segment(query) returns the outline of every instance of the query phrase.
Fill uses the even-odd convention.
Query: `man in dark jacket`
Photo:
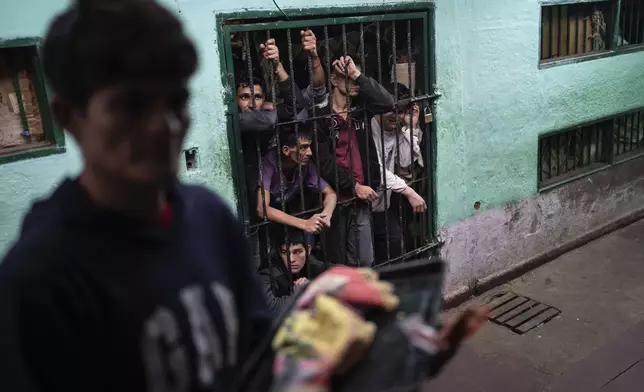
[[[251,220],[256,222],[262,218],[262,214],[255,214],[256,187],[262,168],[260,164],[261,158],[269,148],[276,148],[277,144],[275,136],[276,124],[280,121],[290,121],[294,119],[305,120],[308,115],[308,108],[323,99],[325,93],[324,80],[324,75],[317,52],[317,40],[312,31],[301,31],[302,48],[308,53],[312,60],[312,76],[309,86],[302,90],[295,85],[281,62],[279,49],[274,39],[270,39],[260,45],[262,57],[272,65],[279,95],[282,100],[280,104],[266,102],[267,88],[263,82],[256,78],[240,77],[236,85],[236,95],[239,113],[238,118],[242,147],[248,206]],[[260,236],[253,238],[253,256],[257,266],[260,262],[260,249],[263,245]],[[278,97],[272,97],[275,102]]]
[[[275,250],[269,263],[260,268],[260,275],[264,294],[270,309],[276,317],[288,309],[296,291],[326,270],[326,265],[311,254],[311,248],[307,241],[303,232],[295,229],[289,229],[286,236],[281,228],[275,230],[275,235],[278,239],[275,243]],[[287,242],[290,246],[290,252],[287,248]]]
[[[46,200],[36,203],[24,221],[19,238],[0,263],[0,391],[23,392],[37,391],[98,392],[185,391],[238,391],[243,366],[255,345],[269,332],[271,320],[249,257],[242,227],[223,200],[203,187],[184,185],[177,180],[178,160],[189,123],[188,82],[197,67],[197,53],[174,13],[150,0],[81,1],[76,2],[53,21],[42,48],[43,67],[52,91],[52,110],[59,124],[76,139],[85,164],[79,178],[65,180]]]
[[[370,210],[369,204],[377,199],[381,176],[377,152],[370,128],[370,121],[374,114],[390,111],[395,104],[395,99],[386,89],[373,79],[361,73],[361,68],[349,55],[337,59],[332,63],[331,80],[331,91],[323,103],[315,106],[315,115],[325,117],[318,119],[318,140],[319,160],[321,175],[338,192],[338,206],[332,220],[328,242],[338,246],[329,247],[328,260],[334,263],[356,266],[371,266],[374,262]],[[355,203],[348,203],[353,198],[357,199]]]

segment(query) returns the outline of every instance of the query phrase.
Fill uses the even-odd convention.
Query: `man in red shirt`
[[[369,127],[370,120],[374,114],[391,111],[395,103],[394,97],[375,80],[362,74],[360,65],[348,56],[341,56],[334,61],[331,76],[331,90],[324,102],[316,107],[316,117],[325,116],[318,120],[319,165],[322,177],[336,189],[339,204],[333,217],[328,241],[334,246],[328,248],[327,258],[330,262],[355,266],[371,266],[374,260],[370,210],[370,203],[376,199],[381,177],[377,151]]]

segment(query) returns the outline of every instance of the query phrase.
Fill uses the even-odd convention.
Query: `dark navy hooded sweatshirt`
[[[60,392],[135,391],[233,391],[237,389],[241,366],[255,342],[261,339],[269,327],[270,321],[240,225],[223,201],[202,187],[176,184],[170,194],[172,218],[166,227],[142,223],[99,208],[93,204],[77,181],[67,180],[46,200],[36,203],[24,221],[20,237],[0,265],[0,391],[14,392],[33,391]]]

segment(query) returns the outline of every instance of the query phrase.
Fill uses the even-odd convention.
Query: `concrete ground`
[[[473,392],[504,391],[521,392],[596,391],[615,392],[644,390],[644,296],[644,221],[640,221],[579,248],[520,278],[469,302],[484,302],[493,294],[505,291],[511,291],[562,310],[560,316],[537,328],[522,335],[515,334],[507,328],[490,323],[471,341],[463,349],[438,378],[426,386],[425,390],[439,392]]]

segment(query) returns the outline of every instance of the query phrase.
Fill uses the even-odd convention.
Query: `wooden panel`
[[[552,48],[551,57],[559,57],[559,42],[560,20],[560,7],[552,7],[552,16],[551,20],[552,26],[552,34],[551,38],[552,44]]]
[[[560,31],[559,35],[560,41],[559,46],[560,44],[559,56],[563,57],[568,55],[568,6],[562,6],[560,9],[559,21],[560,27]]]
[[[542,18],[541,41],[541,59],[548,59],[550,56],[550,42],[551,38],[550,34],[551,22],[551,13],[552,7],[542,7]]]

